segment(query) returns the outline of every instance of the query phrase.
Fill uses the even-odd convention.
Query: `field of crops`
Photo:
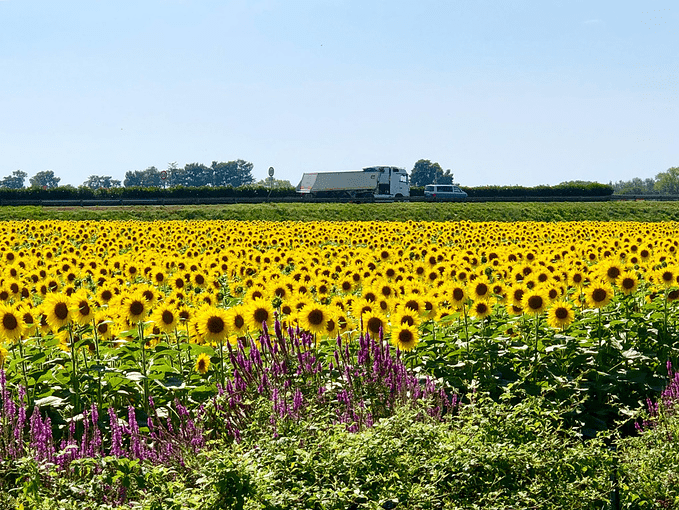
[[[468,413],[483,402],[486,410],[499,406],[520,422],[539,408],[534,429],[567,443],[566,457],[584,440],[598,453],[581,457],[601,471],[585,475],[578,466],[555,482],[546,474],[524,474],[495,494],[489,489],[510,474],[491,473],[486,494],[469,495],[484,488],[464,489],[460,501],[481,505],[484,497],[556,497],[555,483],[586,508],[603,508],[610,502],[612,458],[607,457],[613,438],[637,434],[673,404],[671,399],[643,414],[647,400],[657,401],[679,362],[679,262],[679,223],[599,222],[289,222],[200,220],[159,222],[47,220],[0,223],[0,360],[2,364],[0,422],[1,487],[5,504],[50,504],[41,499],[58,477],[75,480],[97,474],[115,494],[107,500],[111,507],[148,495],[168,473],[141,471],[143,462],[171,467],[174,477],[191,486],[197,507],[211,497],[195,476],[190,484],[184,480],[186,466],[218,442],[221,448],[243,448],[256,433],[281,441],[303,424],[363,435],[412,409],[407,423],[454,423],[463,431]],[[255,508],[314,507],[313,496],[292,489],[286,503],[273,503],[246,482],[240,467],[223,467],[225,481],[211,481],[211,490],[241,509],[254,490]],[[387,500],[378,487],[359,489],[360,495],[329,496],[322,508],[377,508]],[[423,496],[421,505],[403,498],[413,487],[388,486],[405,508],[446,508],[443,496]],[[462,490],[456,475],[432,492]],[[628,480],[628,505],[645,495]],[[73,506],[95,494],[70,495]],[[677,494],[671,483],[663,499]],[[495,431],[510,425],[494,423]]]

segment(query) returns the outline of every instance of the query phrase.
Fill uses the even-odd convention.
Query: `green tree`
[[[655,189],[660,193],[665,194],[679,194],[679,167],[670,167],[667,171],[658,173],[656,177]]]
[[[277,188],[294,188],[290,181],[286,180],[279,180],[272,177],[267,177],[266,179],[262,179],[256,182],[256,186],[279,189]]]
[[[121,186],[121,181],[114,179],[110,176],[103,176],[91,175],[83,184],[83,186],[89,188],[93,189],[106,188],[113,188]]]
[[[126,172],[124,181],[123,183],[125,187],[139,186],[144,187],[160,187],[162,182],[159,171],[154,165],[142,171],[130,171]]]
[[[219,162],[213,161],[211,167],[213,174],[214,186],[228,186],[237,187],[254,183],[255,179],[252,175],[253,164],[248,161],[240,160],[225,162]]]
[[[643,179],[636,177],[629,181],[619,181],[615,183],[610,183],[614,190],[614,194],[628,194],[637,195],[659,193],[655,188],[656,181],[652,178]]]
[[[411,185],[416,186],[424,186],[428,184],[452,184],[453,180],[453,175],[450,170],[444,171],[438,163],[433,163],[429,160],[421,159],[415,163],[410,178]]]
[[[35,175],[29,179],[31,187],[38,188],[54,188],[58,187],[58,184],[61,179],[58,177],[56,177],[53,171],[49,170],[50,171],[43,171],[39,172]]]
[[[16,170],[9,176],[4,177],[0,183],[0,187],[4,188],[19,189],[24,188],[24,183],[27,176],[26,172],[20,170]]]

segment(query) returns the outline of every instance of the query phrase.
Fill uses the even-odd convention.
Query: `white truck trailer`
[[[373,198],[381,199],[410,197],[409,177],[405,169],[391,166],[366,167],[361,171],[327,172],[304,173],[301,180],[296,189],[298,193],[309,196],[323,198]]]

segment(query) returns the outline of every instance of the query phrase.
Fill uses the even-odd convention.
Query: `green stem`
[[[79,387],[79,380],[77,374],[77,355],[75,343],[72,328],[72,326],[69,322],[68,327],[69,341],[71,349],[72,368],[71,381],[72,386],[74,395],[73,396],[74,415],[80,414]]]
[[[220,371],[220,380],[222,388],[223,390],[225,387],[225,383],[224,364],[223,351],[224,353],[223,345],[223,341],[221,338],[219,341],[219,349]]]
[[[28,404],[32,406],[32,400],[29,396],[29,389],[27,379],[26,371],[24,354],[23,347],[23,337],[19,337],[18,340],[19,348],[21,359],[21,364],[23,377],[24,381],[24,385],[27,397],[29,400]]]
[[[101,383],[102,375],[102,371],[103,365],[101,361],[100,355],[98,335],[97,326],[95,321],[93,319],[92,323],[93,329],[93,337],[95,348],[95,352],[97,367],[97,397],[99,409],[103,409],[102,387]]]
[[[138,325],[138,333],[140,342],[141,350],[141,355],[142,361],[141,366],[143,378],[144,408],[147,415],[149,414],[149,390],[147,374],[146,357],[144,335],[144,328],[143,323],[140,322]]]
[[[464,303],[463,306],[464,324],[466,343],[466,362],[469,366],[470,360],[470,345],[468,327],[468,317],[466,313],[466,306]],[[470,381],[473,380],[473,366],[470,365]]]

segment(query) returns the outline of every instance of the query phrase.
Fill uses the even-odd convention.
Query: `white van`
[[[438,185],[432,184],[425,186],[424,193],[425,197],[429,197],[438,200],[462,200],[467,198],[468,194],[455,185]]]

